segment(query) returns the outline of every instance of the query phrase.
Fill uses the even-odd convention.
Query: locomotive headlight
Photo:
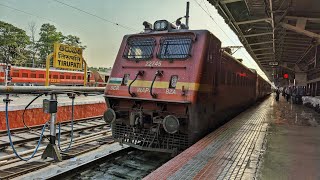
[[[167,133],[172,134],[176,133],[179,129],[179,125],[180,126],[178,118],[176,118],[176,117],[172,115],[170,115],[166,116],[163,120],[163,125],[164,129]]]
[[[174,76],[171,76],[169,87],[170,88],[176,88],[176,87],[178,80],[178,76],[176,75],[172,75]]]
[[[155,22],[154,25],[154,30],[159,31],[165,30],[168,29],[168,21],[164,20],[159,20]]]
[[[104,116],[103,116],[106,123],[112,123],[116,118],[116,114],[114,110],[110,108],[109,108],[104,112]]]

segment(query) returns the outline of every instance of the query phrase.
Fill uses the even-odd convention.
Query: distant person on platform
[[[289,87],[287,88],[286,89],[286,98],[287,102],[288,102],[291,96],[291,88]]]
[[[276,91],[276,98],[275,96],[276,101],[279,101],[279,97],[280,93],[279,87]]]
[[[285,99],[286,94],[286,92],[285,94],[286,89],[287,88],[283,87],[282,91],[282,95]]]

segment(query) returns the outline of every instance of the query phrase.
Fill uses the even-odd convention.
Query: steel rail
[[[100,137],[104,134],[110,134],[111,136],[111,129],[107,129],[109,130],[102,131],[95,133],[94,133],[87,135],[75,138],[74,139],[75,142],[79,140],[85,139],[87,140],[80,142],[83,143],[92,142],[92,140],[96,139],[100,139],[96,137]],[[14,154],[10,154],[10,155],[0,157],[0,161],[2,161],[10,159],[15,158],[15,156]],[[33,148],[32,150],[28,150],[20,152],[18,153],[21,155],[26,155],[33,152]],[[45,146],[43,146],[39,148],[39,151],[43,150],[47,147]],[[66,146],[67,141],[64,141],[60,144],[64,144],[63,145],[62,147]],[[73,146],[79,145],[79,141],[77,144],[76,142]],[[95,136],[92,138],[90,137]],[[18,161],[20,161],[19,159]],[[40,155],[40,152],[39,153]]]
[[[97,141],[105,137],[107,137],[111,136],[111,132],[109,132],[105,134],[107,135],[105,136],[104,137],[102,133],[102,135],[98,135],[92,138],[85,139],[85,141],[82,141],[74,144],[73,146],[77,146],[85,144],[93,141]],[[3,166],[4,166],[18,162],[22,161],[21,160],[17,158],[11,159],[13,158],[10,158],[6,160],[7,161],[1,164],[1,160],[0,163],[0,167]],[[44,148],[40,149],[39,147],[39,151],[34,155],[34,158],[42,155]],[[62,148],[65,148],[67,145],[63,145]],[[28,153],[24,155],[30,154],[31,153]],[[64,144],[68,143],[66,142],[64,142]]]
[[[88,126],[81,127],[74,129],[74,132],[77,132],[89,129],[92,129],[103,126],[107,126],[107,124],[90,124],[90,122],[96,122],[93,120],[88,122],[90,125]],[[19,134],[19,132],[15,132],[15,134],[11,134],[14,136],[16,134],[18,138],[20,138],[19,140],[15,140],[14,143],[16,145],[20,145],[18,144],[29,142],[38,139],[38,137],[35,137],[24,139],[22,137],[18,136]],[[0,143],[0,147],[5,147],[9,145],[9,142],[1,144]],[[61,134],[67,134],[71,131],[62,131]],[[76,122],[75,125],[76,125],[81,122],[86,123],[82,121],[80,122]],[[30,133],[32,135],[37,135],[31,132],[27,132],[28,133]],[[26,132],[25,130],[28,130],[26,129],[24,130],[21,130],[21,132]],[[2,136],[7,134],[1,134]],[[98,118],[97,120],[99,120]]]

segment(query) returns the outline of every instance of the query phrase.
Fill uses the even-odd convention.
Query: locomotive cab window
[[[151,58],[152,58],[153,53],[156,42],[154,38],[130,38],[127,40],[127,44],[126,47],[124,51],[123,57],[130,60],[147,60]]]
[[[160,49],[158,55],[157,55],[159,59],[167,59],[171,60],[176,59],[185,59],[191,56],[192,38],[190,37],[165,37],[160,40]]]

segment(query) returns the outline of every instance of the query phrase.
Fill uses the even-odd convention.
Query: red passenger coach
[[[257,81],[259,77],[257,73],[247,68],[226,52],[222,51],[220,40],[207,30],[198,30],[176,29],[169,21],[161,20],[154,23],[154,29],[146,28],[144,33],[128,35],[124,37],[114,64],[105,93],[106,101],[108,108],[104,115],[105,120],[112,124],[113,137],[121,142],[140,149],[167,152],[175,152],[185,149],[202,137],[225,122],[227,118],[242,110],[247,106],[255,102],[259,98],[268,94],[257,89]]]
[[[45,81],[46,71],[45,69],[36,68],[22,67],[14,66],[10,66],[10,75],[11,79],[10,83],[13,85],[22,86],[28,86],[32,85],[37,86],[41,86],[45,85]],[[50,73],[49,75],[50,81],[49,81],[51,85],[70,86],[83,86],[84,78],[84,74],[85,73],[76,71],[58,70],[54,70],[50,69]],[[0,64],[0,69],[1,67],[2,71],[0,71],[0,84],[4,85],[5,78],[5,74],[4,72],[5,68],[5,64]],[[95,82],[94,76],[89,72],[88,73],[88,85],[93,85]]]

